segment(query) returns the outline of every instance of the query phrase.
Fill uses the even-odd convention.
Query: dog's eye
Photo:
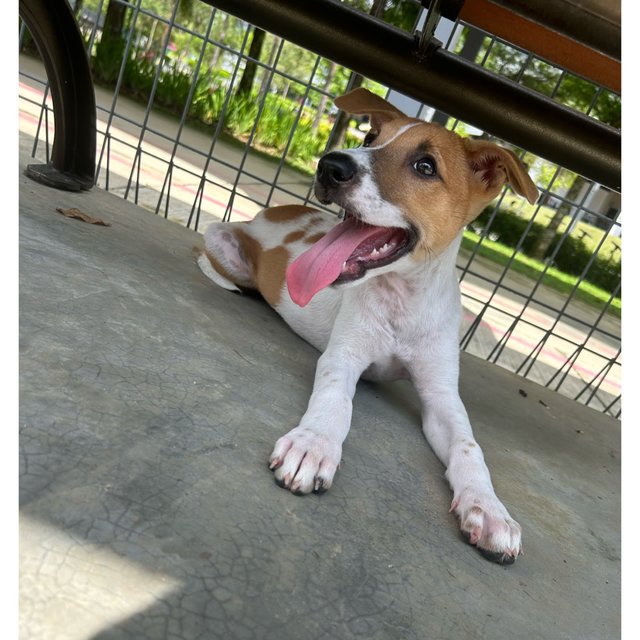
[[[425,157],[420,159],[416,161],[413,165],[414,170],[420,175],[428,177],[432,177],[436,175],[436,165],[434,160],[430,158]]]
[[[362,146],[365,147],[369,147],[378,135],[376,131],[370,130],[366,135],[363,142]]]

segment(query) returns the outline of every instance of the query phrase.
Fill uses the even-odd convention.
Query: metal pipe
[[[51,164],[27,165],[26,174],[34,180],[56,188],[75,191],[92,188],[94,181],[96,138],[96,111],[93,84],[87,55],[82,37],[68,3],[64,0],[19,0],[19,14],[30,31],[42,58],[51,90],[55,120],[55,133]]]
[[[317,0],[302,2],[296,0],[202,0],[207,3],[334,61],[522,148],[617,191],[621,188],[620,132],[615,129],[490,72],[440,48],[421,62],[415,55],[415,39],[409,34],[334,0]]]

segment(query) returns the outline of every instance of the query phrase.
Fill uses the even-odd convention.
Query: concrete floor
[[[295,336],[261,300],[216,289],[197,269],[191,253],[201,236],[98,189],[82,195],[60,192],[35,184],[21,174],[20,179],[20,634],[24,639],[351,639],[604,639],[620,637],[620,423],[470,355],[462,356],[461,392],[492,471],[497,492],[523,528],[525,553],[511,568],[489,563],[463,541],[449,511],[450,497],[441,466],[420,433],[417,400],[408,384],[360,384],[355,398],[353,428],[344,448],[344,463],[330,492],[301,498],[277,487],[266,465],[272,444],[300,418],[310,393],[317,352]],[[62,217],[55,207],[75,207],[112,224],[109,228]]]

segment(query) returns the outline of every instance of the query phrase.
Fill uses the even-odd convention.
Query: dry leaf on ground
[[[81,220],[90,224],[105,226],[111,226],[111,224],[103,221],[103,220],[93,217],[83,212],[76,208],[65,209],[61,208],[56,208],[56,211],[67,217]]]

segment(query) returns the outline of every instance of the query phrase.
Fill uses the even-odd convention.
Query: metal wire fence
[[[86,0],[76,13],[93,63],[98,114],[97,185],[199,232],[214,220],[248,220],[265,206],[295,202],[313,203],[313,165],[321,153],[337,144],[357,144],[366,126],[357,122],[345,130],[331,101],[360,81],[402,107],[410,115],[437,122],[464,135],[490,136],[446,115],[358,76],[330,61],[267,33],[258,56],[252,48],[257,33],[251,25],[199,2],[184,16],[179,1]],[[619,417],[621,400],[620,277],[621,226],[620,195],[521,149],[514,149],[529,167],[542,195],[534,207],[519,202],[508,188],[466,231],[458,263],[465,313],[460,348],[553,389],[595,409]],[[615,123],[619,115],[619,96],[464,23],[442,20],[436,35],[447,49],[594,117]],[[43,67],[29,51],[29,35],[21,27],[20,86],[22,132],[33,137],[32,152],[48,160],[55,124]],[[121,5],[124,20],[118,51],[97,52],[104,37],[105,18],[109,5]],[[551,226],[552,241],[537,261],[525,255],[540,239]],[[252,68],[254,89],[241,100],[239,91],[248,68]],[[564,272],[567,261],[580,265],[571,277]]]

